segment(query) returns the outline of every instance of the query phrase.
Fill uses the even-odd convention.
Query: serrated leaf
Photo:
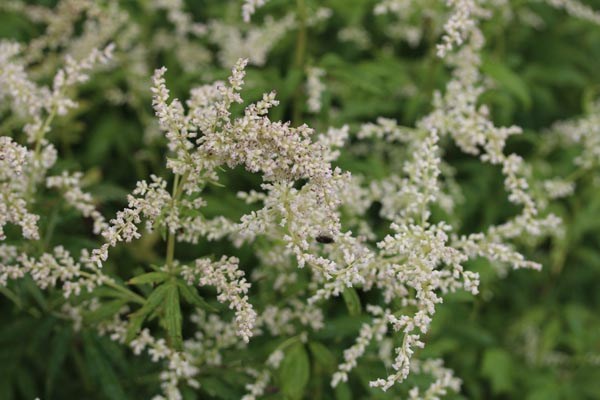
[[[178,280],[177,282],[178,288],[179,286],[181,296],[190,304],[209,312],[215,312],[219,310],[210,304],[202,297],[198,294],[195,288],[188,286],[185,282]]]
[[[181,352],[183,346],[182,331],[182,318],[179,297],[179,291],[175,281],[172,281],[167,284],[168,288],[165,301],[165,323],[169,341],[172,347]]]
[[[130,320],[126,335],[126,342],[129,342],[134,339],[141,327],[145,318],[161,304],[167,293],[168,285],[164,284],[157,287],[148,297],[145,304],[137,311],[130,315]]]
[[[357,292],[354,288],[350,287],[344,290],[342,294],[343,298],[345,302],[350,315],[353,316],[357,316],[361,314],[362,310],[361,302]]]
[[[289,399],[293,400],[302,398],[310,376],[310,367],[309,358],[303,343],[297,343],[290,347],[285,356],[280,369],[280,381],[283,394]]]
[[[128,343],[132,341],[140,330],[146,316],[147,315],[135,313],[130,315],[128,327],[126,333],[125,342]]]
[[[170,277],[169,273],[162,271],[155,272],[151,272],[140,275],[133,278],[128,281],[128,284],[133,285],[138,285],[155,283],[159,283],[164,281]]]

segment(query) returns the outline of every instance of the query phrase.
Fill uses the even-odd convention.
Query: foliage
[[[313,0],[177,1],[14,0],[0,3],[0,316],[0,399],[255,399],[519,398],[532,399],[587,399],[600,394],[600,295],[595,286],[600,274],[600,173],[600,107],[596,66],[600,49],[600,2],[565,0]]]

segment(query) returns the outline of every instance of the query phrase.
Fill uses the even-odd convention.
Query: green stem
[[[301,77],[304,77],[305,62],[307,46],[307,29],[306,25],[307,15],[305,0],[297,0],[298,22],[298,31],[296,41],[294,69],[298,71]],[[292,115],[292,121],[294,125],[298,125],[301,119],[303,106],[302,101],[302,83],[295,90]],[[301,82],[305,81],[302,78]]]
[[[176,188],[174,186],[173,195],[173,201],[175,202],[179,200],[183,192],[183,189],[189,175],[189,172],[185,172],[181,177]]]
[[[307,13],[306,7],[305,0],[297,0],[298,18],[298,31],[296,44],[295,63],[295,67],[302,67],[304,63],[305,55],[306,51],[307,31],[306,27]]]
[[[185,174],[181,176],[176,174],[174,180],[172,191],[172,197],[171,208],[173,209],[176,205],[180,198],[183,192],[183,188],[190,172],[186,172]],[[175,234],[168,228],[167,248],[166,255],[166,266],[169,267],[173,266],[175,247]]]
[[[126,295],[131,297],[133,301],[142,305],[146,303],[146,299],[145,298],[130,290],[121,286],[114,282],[108,281],[110,282],[105,282],[105,285],[110,287]]]
[[[574,182],[578,180],[582,177],[587,173],[589,172],[589,169],[584,167],[580,167],[574,171],[566,177],[566,180],[570,182]]]
[[[40,128],[35,134],[34,162],[33,164],[35,169],[39,165],[41,156],[42,143],[46,132],[56,115],[57,110],[57,106],[54,105]],[[31,173],[32,175],[30,179],[27,194],[27,198],[29,202],[33,197],[34,192],[35,188],[35,182],[34,178],[37,170],[32,170]]]
[[[135,302],[141,304],[145,304],[147,299],[130,290],[120,285],[115,282],[109,280],[103,283],[103,285],[110,287],[116,290],[121,293],[125,294]],[[86,271],[79,271],[80,275],[87,278],[95,278],[94,274],[90,273]]]
[[[175,243],[175,236],[167,226],[168,236],[167,241],[166,262],[166,266],[169,267],[173,264],[174,257]],[[176,195],[179,190],[179,183],[180,175],[176,174],[174,180],[172,190],[172,195],[171,208],[175,207],[176,199]]]
[[[48,247],[52,239],[53,233],[58,221],[58,217],[59,209],[58,205],[55,205],[51,214],[50,219],[48,223],[44,237],[43,243],[41,245],[41,252],[44,252]]]
[[[167,244],[167,248],[166,265],[170,267],[173,263],[174,257],[175,239],[175,235],[169,231],[168,235]]]

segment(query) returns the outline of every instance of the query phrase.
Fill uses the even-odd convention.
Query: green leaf
[[[335,388],[334,392],[336,400],[352,400],[353,398],[351,390],[349,386],[346,382],[340,382]]]
[[[308,345],[313,358],[322,366],[328,371],[332,371],[335,370],[337,362],[333,354],[326,346],[319,342],[311,341]]]
[[[292,98],[294,93],[297,88],[302,82],[304,74],[302,70],[297,68],[293,68],[289,70],[284,82],[283,86],[279,93],[280,100],[286,100]]]
[[[280,368],[280,378],[282,391],[286,398],[293,400],[302,398],[310,376],[310,365],[308,355],[303,344],[301,343],[295,343],[287,352]]]
[[[41,290],[29,276],[25,276],[27,277],[22,280],[25,289],[33,298],[37,302],[41,309],[46,310],[48,307],[45,296]]]
[[[23,338],[28,338],[31,334],[31,333],[35,331],[36,323],[34,319],[22,317],[22,318],[13,319],[10,324],[4,324],[0,329],[0,343],[3,348],[7,348],[6,344],[11,344],[11,345],[17,341],[17,343],[22,343]]]
[[[87,314],[85,317],[86,322],[90,323],[94,323],[102,321],[110,318],[117,314],[120,309],[127,303],[127,299],[116,299],[103,304],[97,309]]]
[[[160,283],[164,281],[170,277],[170,276],[167,272],[160,271],[156,272],[151,272],[140,275],[133,278],[128,281],[128,284],[133,285],[138,285],[156,283]]]
[[[361,314],[362,308],[360,299],[355,289],[351,287],[344,289],[342,294],[348,310],[351,316],[357,316]]]
[[[97,287],[91,292],[84,291],[79,297],[83,300],[90,299],[95,297],[100,298],[105,298],[128,299],[132,300],[132,296],[127,293],[122,292],[110,287],[105,286],[101,287]]]
[[[2,294],[14,303],[17,308],[22,309],[23,305],[21,300],[18,295],[17,295],[12,291],[8,288],[4,287],[0,287],[0,294]]]
[[[128,327],[126,332],[126,336],[125,341],[128,343],[132,341],[140,330],[146,316],[146,314],[133,313],[130,316]]]
[[[200,379],[200,388],[205,392],[211,396],[215,397],[219,399],[230,400],[236,400],[241,398],[240,394],[235,391],[231,385],[215,377],[207,377]]]
[[[62,329],[55,334],[52,339],[49,350],[50,354],[49,358],[46,364],[46,372],[47,370],[45,385],[45,398],[50,399],[54,387],[54,383],[68,352],[72,336],[72,331],[69,329]]]
[[[46,316],[37,321],[35,330],[28,341],[28,350],[33,354],[39,354],[46,351],[48,343],[48,339],[52,334],[56,325],[58,325],[58,320],[51,316]]]
[[[491,384],[493,393],[497,394],[509,392],[512,388],[512,376],[511,372],[513,368],[511,361],[510,355],[504,350],[497,348],[495,349],[488,349],[484,354],[481,370],[483,376],[489,380]]]
[[[97,382],[99,388],[106,397],[112,400],[126,400],[127,398],[123,389],[112,366],[105,357],[93,336],[90,334],[84,334],[83,336],[86,365]]]
[[[517,74],[512,71],[508,67],[498,60],[486,60],[482,66],[482,71],[496,81],[500,86],[513,95],[520,101],[525,108],[530,109],[532,102],[528,87],[524,80]]]
[[[0,398],[3,399],[10,400],[14,399],[14,394],[12,386],[11,377],[6,375],[2,375],[4,376],[0,376]]]
[[[172,347],[181,352],[183,346],[182,331],[182,318],[179,297],[179,291],[175,281],[168,282],[168,290],[166,294],[165,309],[165,323],[169,341]]]
[[[219,310],[210,304],[202,297],[198,294],[196,289],[187,285],[184,281],[178,280],[177,282],[178,288],[179,286],[181,296],[190,304],[209,312],[215,312]]]
[[[558,400],[565,397],[561,397],[561,386],[558,382],[551,378],[545,379],[545,375],[540,381],[541,382],[536,382],[535,385],[532,385],[532,390],[528,394],[525,400]]]
[[[31,375],[31,371],[24,369],[18,369],[16,372],[16,384],[19,392],[23,398],[28,399],[36,399],[36,394],[37,386],[34,381]]]
[[[126,335],[126,342],[129,342],[134,339],[141,327],[146,317],[161,304],[167,293],[168,285],[164,284],[157,287],[148,297],[145,304],[137,311],[130,315],[130,320]]]

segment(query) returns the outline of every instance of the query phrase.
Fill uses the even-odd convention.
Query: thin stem
[[[175,176],[172,191],[172,200],[171,205],[172,209],[175,207],[181,196],[183,192],[183,188],[190,172],[186,172],[181,176],[177,174]],[[166,256],[166,266],[169,267],[173,266],[175,247],[175,233],[168,229],[167,247]]]
[[[44,252],[48,247],[51,241],[53,233],[58,221],[58,217],[59,209],[58,205],[55,205],[51,214],[49,222],[46,228],[46,232],[45,233],[43,242],[41,245],[41,251]]]
[[[58,106],[54,105],[40,128],[35,134],[34,162],[33,165],[36,169],[40,162],[42,144],[45,134],[56,115]],[[30,179],[28,188],[27,195],[28,200],[31,200],[33,196],[35,188],[34,185],[34,178],[36,171],[32,169],[31,173],[32,175]]]
[[[169,268],[173,263],[174,257],[175,241],[175,237],[173,233],[169,227],[167,227],[168,233],[167,245],[166,258],[166,264]],[[178,192],[179,183],[180,175],[175,174],[172,190],[171,208],[175,207],[176,199],[176,195]]]
[[[146,303],[146,299],[145,298],[126,288],[121,286],[114,282],[110,281],[106,282],[105,281],[105,285],[110,287],[122,293],[132,297],[132,300],[142,305]]]
[[[183,190],[184,187],[189,175],[189,172],[185,172],[181,177],[181,178],[178,183],[177,188],[174,188],[173,193],[173,198],[175,202],[179,200],[182,194]]]
[[[296,41],[294,68],[299,73],[302,78],[304,77],[305,62],[307,46],[307,29],[306,25],[307,15],[305,0],[297,0],[298,22],[298,31]],[[295,91],[294,98],[292,116],[292,121],[294,125],[298,125],[302,115],[302,84],[299,84]]]
[[[297,0],[298,20],[298,32],[296,44],[295,62],[295,66],[299,68],[303,66],[305,57],[306,49],[307,30],[306,28],[307,12],[306,7],[305,0]]]
[[[570,182],[574,182],[578,180],[582,177],[587,173],[589,172],[589,168],[581,167],[574,171],[566,177],[566,180]]]
[[[174,258],[175,240],[175,235],[169,231],[168,235],[167,244],[167,248],[166,265],[170,267],[173,263]]]

